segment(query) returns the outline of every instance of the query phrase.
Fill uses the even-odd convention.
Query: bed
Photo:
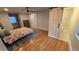
[[[11,44],[16,41],[23,37],[32,33],[33,33],[33,30],[30,28],[25,27],[21,27],[21,28],[10,30],[10,32],[11,34],[7,36],[2,37],[4,42],[7,44]]]

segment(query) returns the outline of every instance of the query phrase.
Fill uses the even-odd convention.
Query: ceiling
[[[4,8],[7,8],[8,9],[7,13],[28,13],[26,12],[27,8],[26,7],[0,7],[0,12],[5,12]],[[35,12],[47,10],[50,8],[46,7],[28,7],[29,10],[31,11],[35,11]]]

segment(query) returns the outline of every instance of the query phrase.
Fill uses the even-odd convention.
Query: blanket
[[[3,39],[5,43],[11,44],[17,40],[31,33],[33,33],[33,30],[31,28],[23,27],[21,28],[15,29],[10,31],[11,33],[11,35],[7,36],[6,35]]]

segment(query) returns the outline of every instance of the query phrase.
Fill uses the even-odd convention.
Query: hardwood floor
[[[39,33],[38,34],[38,35],[30,40],[29,40],[25,43],[21,45],[18,49],[15,50],[18,51],[68,51],[68,43],[57,39],[48,37],[48,32],[43,30],[34,30]]]

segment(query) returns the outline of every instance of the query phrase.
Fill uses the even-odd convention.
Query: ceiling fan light
[[[8,8],[4,8],[5,11],[8,11]]]

